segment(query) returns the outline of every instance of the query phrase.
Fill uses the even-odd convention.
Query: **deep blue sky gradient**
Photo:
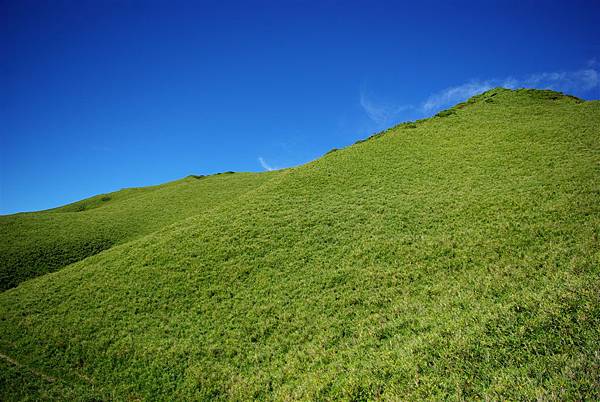
[[[223,171],[263,171],[259,156],[273,169],[306,163],[334,147],[342,147],[400,121],[425,117],[442,108],[441,104],[426,110],[421,105],[446,89],[466,84],[501,83],[510,78],[544,87],[548,81],[586,99],[598,99],[600,88],[589,76],[600,69],[600,1],[427,2],[343,1],[50,1],[0,0],[0,214],[49,208],[120,188],[156,184],[195,174],[207,174]]]

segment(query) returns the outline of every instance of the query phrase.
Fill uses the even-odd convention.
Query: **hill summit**
[[[35,399],[80,400],[364,400],[529,399],[592,400],[600,398],[598,347],[600,343],[600,104],[551,91],[493,89],[426,120],[404,123],[304,165],[267,173],[239,173],[187,178],[160,186],[122,190],[52,210],[1,217],[0,394],[3,400]]]
[[[543,103],[549,104],[556,103],[572,103],[576,104],[583,103],[584,100],[574,96],[551,90],[530,89],[524,88],[515,90],[498,87],[494,88],[472,97],[464,103],[457,105],[459,108],[463,105],[467,105],[480,102],[493,103],[498,103],[515,106],[520,105],[539,105]]]

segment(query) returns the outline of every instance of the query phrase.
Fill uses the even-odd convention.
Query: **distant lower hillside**
[[[94,197],[51,210],[31,213],[24,213],[0,217],[0,290],[11,288],[26,280],[61,268],[119,244],[147,234],[192,216],[206,212],[222,203],[254,189],[277,174],[236,173],[207,176],[190,176],[184,179],[158,186],[127,189]]]
[[[0,400],[600,400],[600,104],[549,91],[501,89],[497,88],[426,120],[402,124],[344,149],[337,150],[305,165],[272,173],[226,175],[203,179],[189,178],[157,188],[106,195],[52,211],[1,218],[3,275],[19,286],[0,292]],[[85,240],[99,244],[100,254],[85,248]],[[62,262],[49,268],[39,268],[52,258]]]

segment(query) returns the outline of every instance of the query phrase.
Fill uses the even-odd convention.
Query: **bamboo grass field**
[[[600,400],[600,101],[585,101],[553,91],[495,88],[428,119],[404,123],[301,166],[263,173],[234,173],[187,178],[159,186],[118,191],[51,210],[0,217],[0,400],[17,400],[353,400]]]

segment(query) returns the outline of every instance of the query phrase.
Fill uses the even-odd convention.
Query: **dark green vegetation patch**
[[[84,211],[70,205],[58,210],[2,217],[2,256],[12,277],[30,279],[29,261],[48,261],[72,250],[80,261],[0,293],[0,399],[111,400],[464,400],[598,400],[600,396],[600,105],[549,91],[494,89],[453,108],[451,115],[404,124],[303,166],[264,174],[237,174],[188,179],[158,187],[109,194],[110,200],[83,200]],[[96,243],[109,250],[96,254],[83,246]]]

